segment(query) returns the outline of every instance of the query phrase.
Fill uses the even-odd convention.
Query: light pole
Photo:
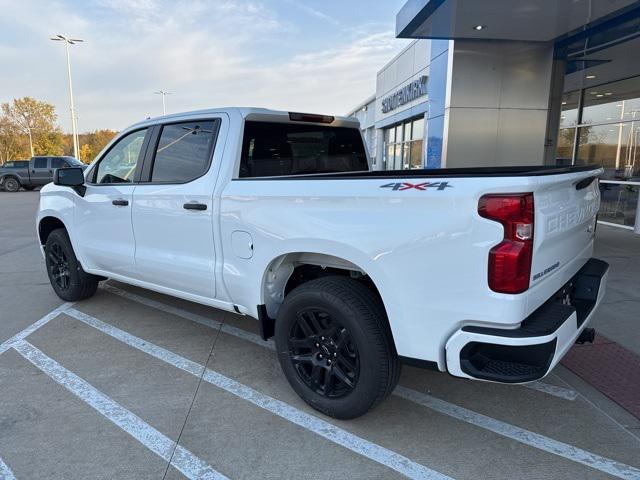
[[[162,100],[163,116],[167,115],[166,114],[165,96],[171,94],[171,92],[163,91],[164,90],[160,90],[153,93],[158,94],[162,96]]]
[[[26,129],[27,129],[29,140],[30,149],[31,157],[35,157],[34,150],[32,138],[32,132],[33,128],[28,125],[27,125]]]
[[[74,103],[72,85],[72,81],[70,59],[69,45],[75,45],[73,44],[84,42],[84,40],[78,39],[72,39],[60,34],[59,34],[54,37],[49,38],[54,41],[62,41],[65,43],[68,74],[68,82],[70,101],[70,106],[72,125],[73,146],[74,150],[74,157],[79,159],[79,145],[77,127],[77,121]]]

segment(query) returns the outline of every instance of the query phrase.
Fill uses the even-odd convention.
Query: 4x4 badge
[[[390,188],[395,191],[400,190],[408,190],[410,189],[425,190],[428,188],[435,188],[438,190],[443,190],[447,188],[451,188],[453,187],[446,182],[426,182],[414,184],[407,182],[398,182],[390,183],[380,186],[380,188]]]

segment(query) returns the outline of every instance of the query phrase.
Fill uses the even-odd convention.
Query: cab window
[[[173,183],[186,183],[203,175],[208,171],[212,154],[217,126],[219,120],[214,119],[202,121],[195,121],[164,125],[161,132],[155,154],[150,182]]]
[[[94,183],[100,184],[121,183],[133,183],[134,173],[138,164],[147,129],[143,129],[131,133],[121,138],[105,155],[100,161],[97,166],[94,179]]]

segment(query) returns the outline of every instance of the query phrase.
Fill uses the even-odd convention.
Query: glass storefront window
[[[395,129],[391,128],[392,129],[386,129],[385,132],[385,143],[389,144],[390,143],[394,143],[395,141]]]
[[[410,122],[404,124],[404,130],[403,141],[405,142],[410,140],[411,136],[411,124]]]
[[[582,120],[582,124],[628,121],[640,120],[640,77],[631,78],[587,89],[584,95]]]
[[[622,180],[631,180],[640,176],[640,151],[637,144],[640,139],[640,121],[601,125],[584,126],[579,128],[578,135],[578,149],[576,163],[581,164],[595,163],[602,165],[605,169],[605,177]]]
[[[409,169],[410,167],[410,143],[412,142],[404,142],[402,145],[403,154],[403,158],[402,169]]]
[[[556,164],[563,165],[595,163],[605,167],[605,178],[621,180],[631,180],[638,181],[640,177],[640,151],[638,147],[640,140],[640,77],[635,77],[586,89],[582,93],[582,112],[579,112],[580,91],[566,93],[562,99],[561,118],[557,141]],[[576,137],[578,144],[576,149],[574,143]],[[577,158],[572,158],[575,151]]]
[[[385,129],[384,135],[385,143],[384,151],[385,153],[385,169],[390,170],[417,169],[423,168],[423,147],[424,125],[424,117],[416,119]]]
[[[412,132],[411,140],[419,140],[423,139],[424,133],[424,118],[420,118],[413,121]]]
[[[395,155],[393,166],[393,170],[398,170],[402,169],[402,144],[397,142],[394,146],[394,157]]]
[[[560,127],[574,126],[578,124],[578,111],[580,91],[572,91],[574,92],[569,92],[563,95],[561,102],[561,110]]]
[[[636,185],[604,183],[600,182],[601,202],[601,206],[599,212],[599,219],[603,221],[615,223],[626,226],[634,226],[639,193],[640,187]]]
[[[423,161],[422,157],[423,147],[423,140],[421,139],[416,141],[411,142],[411,146],[410,149],[411,153],[410,166],[411,169],[419,169],[423,168]]]
[[[575,128],[562,128],[559,132],[557,141],[556,160],[556,164],[562,166],[571,165],[573,158],[573,152],[575,140]]]

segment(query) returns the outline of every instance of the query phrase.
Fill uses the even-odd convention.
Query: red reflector
[[[504,240],[489,251],[488,280],[489,286],[493,291],[512,294],[524,292],[529,288],[533,247],[534,223],[534,204],[533,193],[513,194],[486,195],[480,198],[478,209],[479,214],[483,217],[501,223],[504,228]]]
[[[335,120],[334,116],[323,115],[313,114],[294,112],[289,112],[289,117],[291,121],[298,121],[320,123],[331,123]]]

